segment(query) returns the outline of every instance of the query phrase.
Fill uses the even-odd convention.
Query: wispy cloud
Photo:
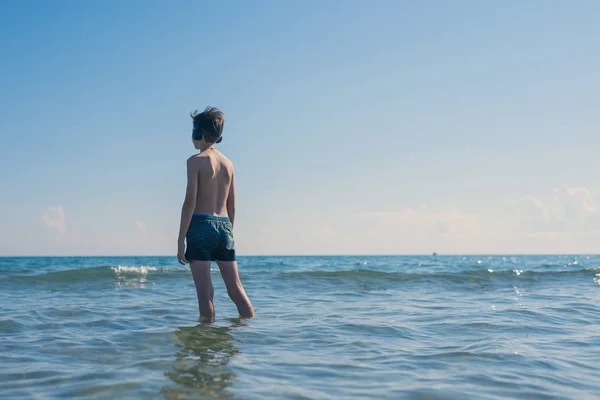
[[[67,223],[63,207],[59,205],[60,206],[54,206],[48,207],[46,211],[42,217],[42,222],[44,226],[56,232],[56,241],[59,242],[62,240],[67,231]]]
[[[513,216],[517,219],[518,230],[526,232],[583,233],[600,231],[600,191],[586,188],[574,188],[566,185],[554,190],[554,196],[546,201],[542,201],[536,197],[527,197],[508,203]]]

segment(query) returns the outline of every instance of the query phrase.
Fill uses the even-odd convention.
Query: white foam
[[[143,266],[122,266],[120,265],[116,267],[110,267],[117,275],[128,274],[137,274],[142,276],[146,276],[150,272],[157,271],[157,267]]]

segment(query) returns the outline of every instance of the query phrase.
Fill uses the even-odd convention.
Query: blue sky
[[[185,188],[185,159],[192,154],[190,111],[214,104],[226,113],[224,140],[220,148],[236,165],[238,209],[236,240],[239,254],[358,254],[477,253],[568,253],[597,252],[600,235],[600,112],[600,3],[595,1],[452,2],[348,1],[283,2],[109,1],[4,1],[0,7],[0,137],[2,144],[0,167],[0,255],[108,254],[174,254],[181,205]]]

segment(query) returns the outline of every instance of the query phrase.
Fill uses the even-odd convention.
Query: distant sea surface
[[[239,320],[214,264],[216,323],[199,324],[197,302],[191,273],[172,257],[0,258],[0,398],[7,399],[318,399],[600,399],[600,256],[377,256],[353,257],[240,257],[241,279],[256,310],[255,320]]]

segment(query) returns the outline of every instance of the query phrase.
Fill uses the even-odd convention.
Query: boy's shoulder
[[[187,159],[186,163],[188,170],[198,170],[203,168],[203,164],[205,164],[206,157],[201,157],[201,154],[194,154]]]
[[[197,163],[199,161],[200,155],[201,154],[195,154],[191,156],[186,160],[186,162],[188,165]]]
[[[220,163],[229,165],[233,169],[233,162],[223,154],[220,152],[210,154],[202,153],[198,153],[194,154],[187,159],[187,164],[191,166],[194,165],[199,166],[207,162],[207,160],[210,165],[211,161],[210,160],[216,157]]]

